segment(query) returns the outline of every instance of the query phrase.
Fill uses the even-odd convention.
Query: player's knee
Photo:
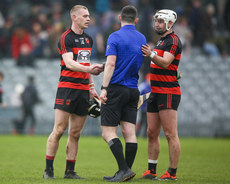
[[[123,136],[126,142],[136,142],[137,140],[136,141],[136,136],[135,132],[125,132],[124,131]]]
[[[169,141],[173,140],[177,138],[177,135],[176,135],[169,131],[165,131],[164,133],[167,140]]]
[[[153,130],[148,128],[147,130],[147,134],[149,139],[157,139],[158,137],[158,136],[157,132]]]
[[[71,131],[70,130],[69,135],[70,138],[76,140],[74,141],[78,141],[80,138],[80,131]]]
[[[65,130],[64,130],[60,128],[59,129],[55,129],[52,134],[55,135],[53,137],[57,140],[59,140],[64,133]]]

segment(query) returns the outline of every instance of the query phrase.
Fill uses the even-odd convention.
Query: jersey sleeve
[[[59,45],[61,53],[62,54],[69,52],[73,52],[72,49],[72,42],[69,36],[64,34],[63,34],[60,40]]]
[[[177,36],[172,36],[169,40],[166,45],[166,47],[165,51],[169,52],[176,57],[176,55],[180,52],[178,51],[182,48],[178,47],[181,45],[179,45],[179,41]]]
[[[106,52],[105,56],[112,55],[117,55],[117,41],[116,36],[115,34],[111,34],[108,39],[107,41]]]

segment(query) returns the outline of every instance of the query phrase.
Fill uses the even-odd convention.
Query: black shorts
[[[129,88],[124,86],[118,85],[109,85],[108,89],[107,90],[107,99],[106,104],[102,104],[101,111],[101,125],[104,126],[118,126],[121,120],[122,121],[130,122],[131,123],[136,124],[137,109],[137,105],[139,98],[139,90],[134,88]]]
[[[160,110],[167,109],[172,109],[177,110],[178,107],[180,102],[181,96],[182,95],[168,94],[163,94],[155,93],[151,93],[151,94],[147,102],[147,112],[159,112]]]
[[[84,116],[88,114],[89,102],[89,91],[85,90],[72,89],[68,88],[58,88],[56,96],[56,99],[54,109],[58,109],[63,110],[72,114],[72,113],[76,114],[80,116]]]

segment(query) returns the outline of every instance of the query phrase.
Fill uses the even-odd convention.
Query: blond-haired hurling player
[[[69,125],[68,138],[66,150],[66,168],[64,178],[75,179],[81,179],[82,177],[78,176],[74,171],[76,158],[78,150],[78,143],[81,131],[84,125],[88,111],[89,105],[89,96],[99,98],[95,90],[91,74],[96,75],[103,71],[103,64],[96,64],[90,65],[90,58],[93,42],[90,36],[84,33],[84,29],[88,28],[90,17],[88,9],[85,6],[77,5],[71,9],[70,14],[72,21],[71,28],[63,33],[58,44],[58,48],[61,60],[61,70],[54,108],[55,108],[55,120],[54,127],[47,141],[46,156],[46,168],[43,175],[44,179],[54,179],[54,175],[53,162],[58,149],[59,141],[65,130]]]

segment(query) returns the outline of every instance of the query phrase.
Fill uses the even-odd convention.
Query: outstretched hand
[[[95,75],[99,75],[102,71],[103,73],[104,69],[103,64],[98,64],[94,63],[96,64],[91,65],[89,71],[90,69],[89,73]]]

